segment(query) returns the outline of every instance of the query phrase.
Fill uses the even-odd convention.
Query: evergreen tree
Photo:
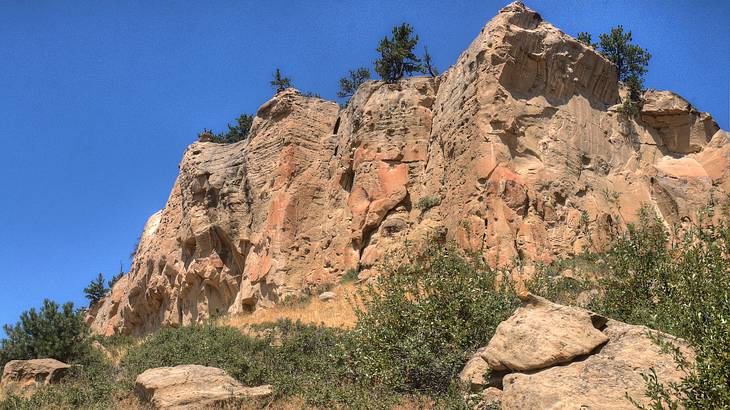
[[[273,76],[273,80],[270,82],[271,86],[275,88],[277,93],[286,89],[287,88],[291,87],[291,79],[282,75],[279,68],[277,68]]]
[[[90,284],[83,290],[86,298],[90,301],[90,307],[96,303],[100,300],[107,294],[109,290],[105,286],[105,282],[103,274],[99,273],[96,279],[92,280]]]
[[[83,311],[74,310],[73,303],[69,302],[60,307],[56,302],[45,299],[39,312],[34,308],[22,313],[18,322],[13,326],[7,325],[3,326],[8,339],[0,340],[0,368],[11,359],[54,358],[61,361],[68,362],[79,358],[88,351],[88,346],[84,340],[88,333],[88,327],[85,322]]]
[[[577,36],[577,40],[587,46],[591,47],[595,47],[597,45],[593,43],[592,42],[592,37],[590,33],[584,32],[579,32]]]
[[[424,73],[430,75],[431,77],[435,77],[439,75],[439,73],[437,69],[433,64],[431,55],[430,55],[426,46],[424,46],[424,54],[423,58],[424,64]]]
[[[408,23],[404,23],[398,26],[392,28],[392,38],[385,37],[381,40],[376,50],[380,53],[381,58],[375,61],[375,72],[385,81],[389,83],[395,83],[406,75],[423,70],[420,59],[415,55],[413,51],[419,40],[418,36],[413,34],[413,29]]]
[[[639,101],[643,90],[644,75],[648,72],[647,66],[651,58],[651,54],[636,44],[632,44],[632,33],[624,31],[623,27],[621,25],[611,29],[610,33],[602,34],[599,37],[600,41],[598,45],[600,52],[616,65],[618,70],[619,80],[625,83],[629,88],[630,95],[629,97],[631,101]]]
[[[355,70],[349,70],[349,73],[347,77],[342,77],[339,81],[339,90],[337,93],[337,97],[342,98],[348,98],[354,95],[357,90],[360,86],[371,78],[371,72],[366,68],[362,67]]]

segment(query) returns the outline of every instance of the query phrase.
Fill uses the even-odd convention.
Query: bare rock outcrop
[[[29,390],[41,385],[56,383],[67,373],[71,366],[67,364],[51,358],[44,359],[18,360],[10,360],[4,367],[0,385],[5,389],[10,391],[21,392]]]
[[[631,409],[636,408],[625,396],[647,405],[645,394],[646,385],[642,375],[654,370],[662,383],[679,383],[685,375],[679,370],[672,356],[661,349],[649,334],[665,339],[680,349],[686,358],[693,360],[693,352],[685,341],[641,326],[631,325],[605,318],[583,309],[554,304],[531,294],[524,305],[507,320],[501,323],[487,346],[476,353],[461,373],[460,379],[472,392],[489,389],[489,401],[500,400],[502,409]],[[507,338],[511,338],[509,343],[502,343]],[[494,392],[498,387],[502,393]]]
[[[256,399],[270,396],[273,392],[272,387],[268,385],[253,387],[245,387],[228,375],[222,369],[197,365],[181,365],[181,366],[157,368],[147,370],[136,378],[134,392],[141,401],[150,403],[154,408],[163,409],[202,409],[234,403],[249,399]]]
[[[583,309],[555,304],[536,296],[530,296],[523,307],[519,308],[509,319],[499,324],[494,336],[480,355],[492,370],[501,371],[524,371],[540,369],[571,361],[577,357],[591,353],[595,349],[607,342],[608,337],[595,327],[594,322],[600,321],[599,317]]]
[[[528,264],[603,246],[612,234],[635,220],[642,204],[653,210],[668,224],[694,219],[697,210],[730,192],[728,135],[705,113],[700,113],[674,93],[650,91],[638,118],[630,118],[614,109],[620,100],[616,69],[604,56],[560,31],[521,3],[512,3],[493,18],[451,68],[436,78],[416,77],[390,84],[375,80],[362,85],[346,107],[286,89],[259,108],[248,140],[232,145],[196,142],[185,151],[178,177],[165,208],[149,219],[130,271],[88,315],[94,333],[144,334],[161,326],[181,326],[218,314],[242,312],[272,305],[290,295],[316,292],[320,285],[335,282],[350,269],[359,269],[363,278],[374,273],[383,256],[409,240],[418,241],[435,232],[465,248],[482,251],[491,265],[510,265],[516,257]]]

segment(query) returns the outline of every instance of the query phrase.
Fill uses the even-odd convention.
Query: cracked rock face
[[[109,296],[92,308],[88,318],[95,334],[143,334],[164,326],[187,325],[218,314],[243,312],[272,305],[288,296],[316,289],[319,284],[335,282],[350,269],[360,268],[362,278],[373,274],[385,255],[408,240],[417,242],[436,232],[464,248],[482,251],[490,264],[504,266],[521,257],[525,264],[548,261],[605,244],[612,233],[637,220],[637,212],[643,203],[670,224],[695,218],[697,210],[730,190],[728,133],[719,130],[708,114],[697,112],[681,97],[665,92],[650,92],[639,118],[628,118],[614,109],[620,98],[615,67],[598,53],[557,29],[520,3],[512,3],[493,18],[451,68],[437,78],[410,78],[391,85],[376,80],[362,85],[344,110],[332,102],[304,96],[292,89],[277,94],[258,110],[249,139],[232,145],[196,142],[185,151],[179,175],[164,209],[150,217],[128,276],[118,282]]]
[[[585,310],[555,304],[530,294],[526,303],[498,327],[487,347],[481,349],[474,355],[460,375],[460,379],[472,390],[501,388],[501,409],[635,409],[634,405],[625,398],[627,394],[639,403],[648,404],[644,395],[646,386],[642,374],[654,369],[662,383],[679,383],[684,375],[677,367],[671,355],[665,353],[649,336],[650,332],[676,346],[692,363],[694,355],[685,341],[647,328],[606,319]],[[511,343],[502,343],[510,336]],[[492,374],[485,382],[485,374]]]

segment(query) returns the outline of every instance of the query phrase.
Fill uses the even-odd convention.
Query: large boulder
[[[273,391],[271,386],[245,387],[220,369],[198,365],[179,365],[181,366],[156,368],[147,370],[136,378],[134,392],[141,401],[150,403],[153,407],[161,409],[201,409],[236,402],[247,399],[263,398],[271,395]]]
[[[58,382],[67,372],[72,366],[55,359],[49,358],[43,359],[19,360],[9,361],[4,367],[1,384],[5,389],[16,391],[31,389],[40,385],[44,385]]]
[[[643,326],[631,325],[601,317],[583,309],[558,305],[529,294],[523,307],[519,308],[514,315],[501,324],[488,346],[477,352],[462,372],[462,380],[471,392],[478,391],[480,386],[490,389],[490,400],[500,399],[502,409],[635,409],[634,405],[627,399],[627,395],[639,403],[648,404],[645,395],[646,385],[642,375],[654,370],[662,384],[679,383],[684,375],[671,355],[664,352],[654,339],[661,338],[678,347],[691,363],[695,355],[686,342]],[[501,387],[501,394],[494,395],[494,387]],[[501,381],[490,380],[489,375],[501,377]],[[507,370],[498,373],[497,368]]]
[[[493,337],[481,355],[491,369],[499,371],[525,371],[536,370],[571,361],[577,357],[588,354],[608,341],[608,337],[595,326],[594,321],[602,325],[597,315],[582,309],[554,304],[540,297],[528,295],[524,306],[520,308],[507,320],[499,324]]]

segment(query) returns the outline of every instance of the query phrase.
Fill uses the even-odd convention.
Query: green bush
[[[407,249],[402,256],[406,263],[383,266],[385,274],[377,278],[374,284],[363,288],[357,298],[362,307],[356,307],[358,321],[355,327],[344,339],[344,359],[352,377],[368,384],[383,385],[400,392],[427,392],[444,393],[463,366],[469,354],[488,342],[498,324],[512,313],[519,302],[510,287],[497,285],[497,272],[489,269],[477,255],[466,255],[454,246],[434,243],[419,251]]]
[[[13,326],[5,325],[4,328],[7,338],[0,341],[0,368],[5,365],[8,361],[16,359],[52,358],[68,363],[72,363],[82,359],[89,353],[89,345],[86,340],[89,331],[84,319],[84,312],[74,309],[73,303],[69,302],[60,307],[56,302],[45,299],[39,312],[34,308],[22,313],[19,321]]]
[[[11,394],[6,399],[0,403],[0,410],[41,409],[74,409],[78,408],[91,409],[107,409],[112,407],[128,394],[132,385],[116,381],[117,373],[112,365],[98,352],[92,351],[71,369],[68,375],[57,384],[42,386],[29,397],[25,397]]]
[[[600,285],[605,295],[594,302],[593,308],[615,319],[648,326],[685,339],[692,345],[697,354],[696,366],[684,365],[688,376],[680,386],[663,385],[661,381],[646,374],[648,393],[656,405],[670,407],[674,401],[687,409],[730,408],[730,356],[727,351],[730,344],[730,227],[727,221],[713,222],[702,218],[694,225],[681,231],[677,230],[670,238],[661,222],[644,208],[640,224],[632,227],[602,257],[603,265],[612,273],[602,279]],[[669,399],[673,395],[678,399]],[[683,358],[677,356],[681,363]]]
[[[433,195],[428,195],[420,198],[416,205],[417,208],[424,212],[429,209],[433,207],[438,206],[441,202],[440,197]]]
[[[261,379],[261,369],[258,367],[254,356],[261,353],[266,347],[267,342],[244,335],[238,330],[230,327],[218,326],[211,324],[201,324],[178,328],[163,328],[140,344],[129,349],[121,365],[130,377],[135,377],[147,369],[188,364],[195,364],[220,368],[224,370],[237,379],[244,381],[257,381]]]

